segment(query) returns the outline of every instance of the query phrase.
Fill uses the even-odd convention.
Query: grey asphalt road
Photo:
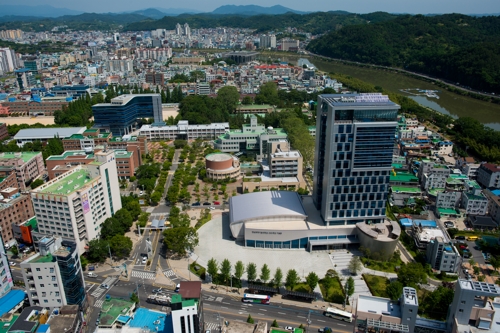
[[[269,325],[276,319],[280,327],[287,326],[299,327],[301,324],[307,327],[307,317],[311,319],[310,332],[314,332],[321,328],[328,327],[332,328],[333,332],[352,332],[354,324],[336,320],[323,315],[323,311],[315,308],[312,303],[310,308],[290,305],[286,304],[272,303],[268,305],[243,303],[240,299],[235,299],[226,295],[207,292],[203,292],[203,305],[206,329],[216,329],[217,324],[226,321],[246,321],[249,314],[256,320],[262,320],[267,321]]]

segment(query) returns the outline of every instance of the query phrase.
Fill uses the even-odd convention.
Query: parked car
[[[205,202],[204,201],[203,206],[209,206],[212,204],[209,202]]]
[[[208,208],[211,210],[215,210],[215,207],[212,206]]]
[[[454,238],[457,240],[464,240],[467,238],[464,236],[458,236]]]
[[[293,331],[294,329],[294,327],[290,326],[285,326],[284,329],[288,331]]]
[[[220,202],[218,201],[214,201],[214,205],[220,205]]]
[[[88,267],[89,272],[90,271],[94,271],[95,270],[95,266],[91,265],[89,266]]]
[[[178,291],[179,293],[180,288],[180,284],[177,284],[175,290],[173,291],[177,293]]]
[[[193,206],[200,206],[201,205],[200,202],[196,202],[191,205]]]

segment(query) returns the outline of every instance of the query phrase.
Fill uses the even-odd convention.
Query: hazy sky
[[[267,7],[278,4],[297,10],[310,11],[344,10],[356,13],[367,13],[377,11],[382,11],[394,13],[409,13],[413,14],[420,13],[424,14],[431,13],[450,13],[477,14],[500,13],[500,0],[306,0],[289,0],[285,1],[261,0],[210,0],[185,0],[181,1],[157,0],[142,1],[132,0],[92,0],[78,1],[56,0],[0,0],[0,5],[41,5],[45,4],[88,12],[116,12],[143,9],[151,7],[172,8],[189,8],[204,11],[211,11],[219,6],[228,4],[241,5],[253,4]]]

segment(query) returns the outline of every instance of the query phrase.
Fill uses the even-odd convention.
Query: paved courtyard
[[[195,250],[191,258],[196,261],[202,266],[206,267],[208,261],[212,258],[216,259],[218,264],[227,258],[232,264],[234,274],[234,265],[239,259],[246,265],[251,262],[256,263],[259,275],[262,264],[267,264],[271,271],[271,277],[274,276],[275,270],[280,267],[285,277],[288,270],[294,269],[298,272],[301,279],[304,280],[308,273],[313,271],[317,273],[320,278],[324,277],[327,270],[333,268],[327,252],[308,252],[304,249],[276,249],[250,248],[246,247],[241,243],[237,243],[230,238],[229,220],[226,213],[221,217],[217,217],[207,223],[198,230],[199,238],[199,245]]]

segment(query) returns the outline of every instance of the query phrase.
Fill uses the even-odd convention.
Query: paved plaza
[[[212,258],[216,259],[218,264],[227,258],[233,266],[239,259],[246,265],[251,262],[256,263],[259,275],[262,264],[267,264],[271,271],[271,278],[274,274],[275,270],[280,267],[285,277],[288,270],[294,269],[298,272],[301,279],[304,280],[308,273],[313,271],[317,273],[320,278],[324,277],[327,270],[333,268],[327,252],[308,252],[304,249],[276,249],[254,248],[245,247],[242,243],[233,241],[230,236],[229,221],[227,214],[225,214],[221,217],[217,217],[207,223],[198,230],[199,238],[199,245],[195,250],[191,258],[196,261],[202,266],[206,267],[208,261]]]

